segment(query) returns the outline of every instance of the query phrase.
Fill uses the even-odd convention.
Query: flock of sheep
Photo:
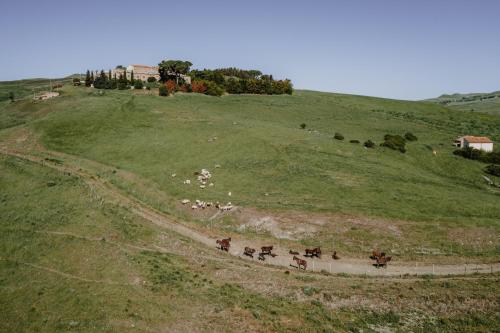
[[[210,207],[214,207],[219,210],[224,211],[231,211],[234,207],[231,202],[226,203],[228,204],[223,205],[217,201],[216,203],[203,201],[196,199],[192,205],[191,205],[191,209],[195,210],[196,209],[204,209]],[[197,176],[197,180],[201,189],[205,189],[207,186],[212,187],[214,186],[214,182],[210,182],[212,175],[207,169],[203,169],[199,172],[195,172],[194,175]],[[184,205],[191,204],[191,199],[184,199],[180,202]],[[191,179],[187,179],[182,182],[186,185],[191,185]],[[220,165],[216,165],[215,168],[220,168]],[[231,196],[232,194],[230,191],[227,196]],[[172,174],[172,177],[176,177],[176,174]]]

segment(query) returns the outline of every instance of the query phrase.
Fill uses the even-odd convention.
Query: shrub
[[[418,139],[413,133],[409,132],[407,132],[406,134],[405,132],[404,138],[408,141],[417,141]]]
[[[206,92],[207,88],[204,81],[198,80],[196,80],[192,82],[191,88],[192,92],[197,93],[202,93],[204,94]]]
[[[165,85],[161,85],[159,88],[159,96],[168,96],[169,94],[167,87]]]
[[[14,92],[10,91],[8,95],[9,100],[12,102],[14,102],[15,98],[15,96]]]
[[[192,90],[191,85],[187,84],[184,84],[179,87],[179,90],[183,92],[188,93],[192,92]]]
[[[461,156],[468,159],[474,160],[478,160],[484,163],[500,164],[500,152],[486,152],[469,147],[466,148],[458,149],[453,152],[454,155]]]
[[[485,168],[485,172],[491,175],[497,176],[500,177],[500,165],[490,164],[492,165],[489,165]]]
[[[304,123],[300,124],[300,128],[303,129],[307,128],[306,127],[306,125],[307,124]]]
[[[135,80],[134,84],[134,88],[137,89],[143,89],[143,87],[144,85],[142,80]]]
[[[147,82],[152,83],[156,82],[157,81],[155,77],[148,77],[147,80]]]
[[[361,142],[358,140],[350,140],[350,144],[351,143],[359,144]]]
[[[380,145],[386,147],[387,147],[394,150],[398,150],[403,153],[407,152],[406,151],[405,147],[406,141],[402,136],[398,135],[394,135],[386,134],[384,137],[384,142]]]
[[[374,148],[375,147],[375,143],[372,141],[370,140],[368,140],[364,142],[364,147],[370,148]]]
[[[335,133],[334,138],[338,140],[344,140],[344,136],[340,133]]]
[[[207,88],[205,93],[206,95],[215,96],[221,96],[224,92],[223,88],[218,85],[214,82],[210,81],[208,81],[207,80],[206,85]]]
[[[168,91],[168,93],[169,95],[174,93],[177,89],[177,87],[175,81],[171,80],[167,80],[165,84],[165,86]]]

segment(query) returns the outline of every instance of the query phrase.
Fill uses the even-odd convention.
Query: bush
[[[358,140],[350,140],[350,144],[351,143],[359,144],[361,142]]]
[[[218,85],[214,82],[210,81],[208,81],[204,84],[206,84],[206,89],[207,87],[205,94],[211,96],[221,96],[224,92],[223,88]]]
[[[164,86],[165,86],[168,91],[169,96],[170,95],[174,93],[177,89],[177,85],[176,85],[175,81],[171,80],[167,80]]]
[[[344,136],[343,135],[339,133],[335,133],[334,138],[338,140],[344,140]]]
[[[14,102],[15,98],[15,96],[14,92],[10,91],[8,95],[9,100],[12,102]]]
[[[364,142],[364,147],[369,148],[373,148],[375,147],[375,143],[373,141],[369,140],[368,140]]]
[[[400,152],[405,153],[406,151],[405,147],[406,141],[402,136],[398,135],[394,135],[386,134],[384,137],[384,142],[380,145],[394,150],[399,150]]]
[[[307,128],[306,127],[306,125],[307,124],[304,123],[300,124],[300,128],[303,129]]]
[[[147,82],[152,83],[157,82],[156,78],[154,77],[148,77],[147,80]]]
[[[492,165],[489,165],[485,168],[485,172],[491,175],[497,176],[500,177],[500,165],[490,164]]]
[[[458,149],[453,152],[454,155],[461,156],[468,159],[482,161],[480,162],[487,163],[496,164],[500,164],[500,152],[486,152],[469,147],[466,148]]]
[[[197,81],[193,81],[191,87],[192,92],[197,93],[202,93],[204,94],[206,92],[207,88],[204,81],[200,80],[195,80]]]
[[[169,94],[167,87],[165,85],[161,85],[159,88],[159,96],[168,96]]]
[[[408,141],[417,141],[418,139],[413,133],[409,132],[407,132],[406,134],[405,132],[404,138]]]
[[[143,87],[144,85],[142,80],[135,80],[134,84],[134,88],[137,89],[143,89]]]

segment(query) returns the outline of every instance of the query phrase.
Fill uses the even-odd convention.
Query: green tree
[[[174,60],[165,60],[158,64],[159,68],[158,70],[159,72],[161,82],[165,82],[171,79],[175,79],[177,84],[179,84],[179,80],[181,77],[181,75],[186,75],[189,71],[192,63],[188,61]]]
[[[134,72],[132,69],[130,79],[130,84],[133,85],[134,85]]]
[[[90,77],[90,72],[91,71],[87,70],[85,80],[85,85],[86,87],[90,87],[92,83],[91,76]]]
[[[8,95],[9,100],[12,102],[14,102],[15,98],[15,96],[14,92],[10,91]]]

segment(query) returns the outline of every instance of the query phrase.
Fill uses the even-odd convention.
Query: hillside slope
[[[64,87],[61,96],[47,101],[0,102],[0,306],[2,313],[0,332],[338,332],[420,332],[483,332],[500,330],[498,285],[500,192],[482,180],[483,164],[451,155],[453,137],[465,133],[488,135],[497,142],[500,138],[500,118],[490,115],[452,111],[439,105],[356,96],[299,91],[293,96],[225,96],[221,98],[180,94],[167,98],[131,91],[98,91],[81,87]],[[419,141],[408,143],[406,154],[378,146],[385,134],[404,134],[407,130],[417,135]],[[212,207],[202,210],[179,203],[184,198],[233,203],[237,208],[223,214]],[[277,257],[263,261],[241,257],[242,246],[258,247],[273,244]],[[388,269],[374,269],[368,256],[375,247],[389,252],[393,259]],[[298,250],[309,265],[305,272],[292,266],[291,249]],[[209,168],[213,185],[201,189],[194,173]],[[231,236],[235,245],[228,254],[217,249],[214,239]],[[304,258],[304,247],[322,246],[322,259]],[[348,142],[352,139],[377,142],[375,149],[365,149],[362,145]],[[332,250],[337,250],[341,260],[331,260]],[[345,135],[344,141],[332,139],[336,132]],[[471,274],[478,267],[487,269]]]
[[[39,142],[49,149],[84,158],[126,172],[122,177],[116,173],[98,171],[103,176],[162,211],[181,217],[208,232],[213,228],[229,233],[240,234],[283,242],[283,246],[291,246],[298,240],[305,244],[335,247],[352,256],[362,256],[373,247],[392,248],[398,255],[410,258],[433,252],[445,259],[451,254],[470,256],[496,256],[500,211],[498,190],[487,186],[482,176],[484,165],[453,156],[451,143],[456,136],[463,134],[487,135],[500,142],[500,118],[481,114],[457,113],[437,105],[356,96],[299,91],[294,96],[228,96],[216,98],[193,94],[164,98],[137,92],[106,91],[102,95],[91,89],[66,87],[62,97],[42,103],[21,102],[4,105],[3,116],[18,116],[23,109],[22,118]],[[207,214],[201,214],[179,204],[184,198],[225,203],[229,201],[242,208],[241,213],[222,216],[214,224]],[[402,134],[412,131],[419,139],[408,144],[406,154],[380,147],[369,149],[349,141],[355,139],[361,142],[370,139],[379,144],[385,134]],[[204,168],[212,172],[214,186],[201,189],[193,173]],[[344,141],[332,139],[336,131],[346,136]],[[6,138],[16,133],[14,128],[3,131]],[[193,180],[191,185],[183,184],[186,179]],[[300,129],[300,123],[306,123],[306,130]]]
[[[437,98],[427,100],[428,101],[446,106],[454,110],[463,111],[482,112],[496,115],[500,115],[500,91],[489,93],[481,93],[461,94],[443,95]]]

